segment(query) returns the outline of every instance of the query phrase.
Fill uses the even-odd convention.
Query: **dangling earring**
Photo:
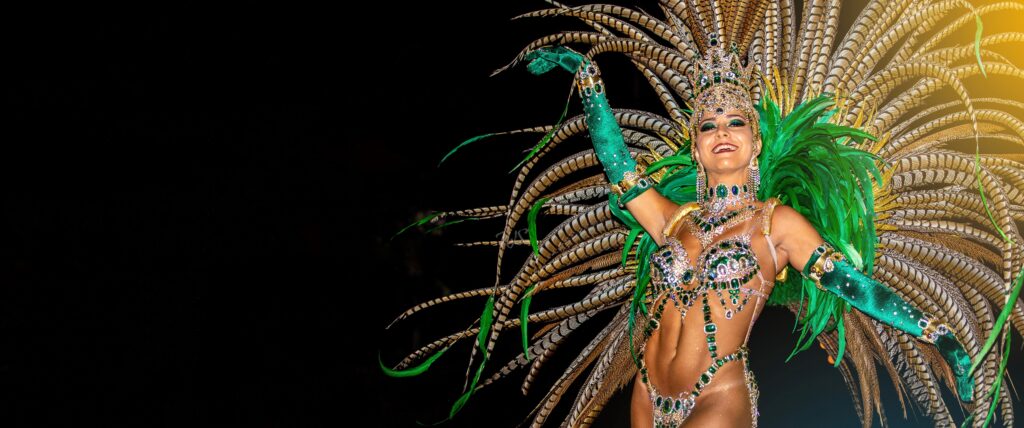
[[[757,199],[758,191],[760,183],[760,174],[759,167],[757,159],[757,155],[754,155],[751,160],[750,165],[748,169],[749,172],[748,183],[754,199]]]
[[[697,166],[696,189],[696,193],[698,204],[703,206],[705,202],[706,190],[706,175],[704,169],[700,163],[695,161]]]

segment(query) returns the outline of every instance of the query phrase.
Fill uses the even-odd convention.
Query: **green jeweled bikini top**
[[[672,236],[668,237],[665,245],[658,248],[651,259],[657,269],[652,270],[652,287],[657,294],[667,290],[673,299],[688,307],[702,294],[712,289],[719,295],[721,304],[727,308],[726,317],[731,318],[733,313],[741,311],[747,300],[747,295],[741,296],[741,288],[761,270],[757,259],[750,246],[751,229],[741,234],[718,241],[703,247],[697,259],[696,267],[692,265],[688,253],[678,239]],[[691,217],[691,229],[697,224]]]

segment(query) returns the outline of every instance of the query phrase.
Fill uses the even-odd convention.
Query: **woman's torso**
[[[670,396],[691,391],[698,379],[713,362],[709,347],[708,320],[714,324],[714,341],[718,358],[734,352],[745,344],[748,333],[771,291],[776,270],[768,242],[763,233],[768,204],[757,203],[745,219],[734,218],[716,237],[712,231],[701,233],[709,224],[693,222],[694,217],[704,217],[699,213],[685,216],[652,259],[652,287],[662,288],[650,308],[656,308],[661,302],[665,303],[659,325],[647,341],[644,356],[650,382],[662,394]],[[725,364],[702,394],[702,398],[744,382],[742,364]],[[730,278],[737,279],[738,289],[733,294],[724,282],[732,282]],[[680,283],[678,290],[668,286],[669,276],[675,276]],[[703,309],[703,299],[706,295],[710,315],[706,319]],[[669,298],[669,293],[675,293],[678,303]],[[704,247],[697,234],[704,234]],[[684,278],[690,280],[688,284],[682,284]]]

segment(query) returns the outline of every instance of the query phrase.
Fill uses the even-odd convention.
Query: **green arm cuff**
[[[616,121],[605,94],[604,85],[600,78],[600,72],[596,65],[582,55],[565,47],[546,47],[532,51],[526,56],[526,60],[531,61],[527,68],[534,74],[541,74],[556,67],[560,67],[575,74],[583,104],[587,125],[595,151],[611,183],[619,183],[627,173],[636,170],[636,163],[632,158],[622,136],[622,132]]]
[[[950,366],[957,380],[957,391],[961,401],[972,401],[974,380],[969,374],[970,359],[962,345],[947,326],[936,321],[903,299],[890,289],[864,274],[849,263],[842,254],[826,243],[816,249],[802,271],[804,275],[814,281],[819,288],[834,293],[857,309],[881,322],[908,333],[924,341],[934,344]]]

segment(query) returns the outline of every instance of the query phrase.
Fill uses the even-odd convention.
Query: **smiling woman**
[[[759,132],[755,137],[748,117],[741,110],[732,110],[716,116],[705,115],[699,122],[695,148],[693,152],[694,158],[709,173],[710,187],[716,187],[718,183],[742,183],[748,171],[757,169],[756,160],[761,151],[761,142]]]
[[[965,76],[977,70],[968,56],[935,51],[939,39],[911,38],[908,44],[922,43],[917,54],[901,49],[896,55],[922,55],[920,68],[878,64],[895,37],[880,30],[842,41],[835,55],[828,53],[837,32],[837,11],[808,6],[797,23],[792,3],[662,1],[663,19],[615,6],[554,7],[529,16],[575,16],[597,32],[568,31],[532,43],[515,59],[536,75],[559,69],[573,74],[584,112],[551,126],[512,131],[541,133],[540,142],[520,164],[509,204],[433,214],[418,224],[435,228],[467,219],[499,218],[504,224],[500,238],[467,245],[497,247],[498,268],[494,286],[446,295],[409,309],[398,320],[440,304],[468,298],[487,299],[474,326],[424,344],[387,372],[395,377],[420,374],[461,340],[473,342],[464,391],[448,415],[455,416],[478,389],[529,366],[524,392],[570,334],[608,310],[610,319],[553,384],[532,415],[535,426],[546,422],[573,382],[583,379],[563,425],[589,426],[617,390],[632,384],[630,418],[634,427],[753,426],[762,414],[748,344],[756,322],[768,304],[793,311],[801,329],[794,355],[817,341],[849,385],[858,414],[866,427],[882,411],[877,364],[938,424],[954,423],[939,386],[943,379],[975,425],[985,424],[997,407],[1006,421],[1012,421],[1012,404],[1001,379],[1008,348],[992,347],[1009,326],[1024,329],[1024,315],[1017,306],[1023,257],[1009,242],[1020,241],[1020,218],[1011,207],[1024,204],[1024,193],[1014,187],[1024,168],[1010,157],[986,154],[977,174],[968,154],[948,150],[936,155],[933,149],[953,139],[974,136],[978,117],[969,96],[928,110],[967,109],[921,126],[911,108],[922,103],[921,92],[943,83],[962,89],[959,75],[928,67],[961,67]],[[665,113],[613,108],[595,55],[611,52],[626,53],[657,94]],[[502,332],[522,333],[522,351],[489,377],[484,375]],[[579,292],[578,301],[537,310],[540,299],[553,293]],[[594,146],[551,161],[552,154],[581,134]],[[859,36],[880,27],[873,13],[863,13],[851,27]],[[510,275],[502,275],[503,264],[518,246],[526,260]],[[885,12],[912,16],[936,14],[938,9],[907,6]],[[926,87],[884,86],[896,76],[904,80],[930,78]],[[512,239],[512,230],[527,223],[530,239]],[[543,217],[566,217],[541,235]],[[604,174],[571,180],[601,164]],[[925,32],[941,20],[936,17],[916,27]],[[993,212],[991,219],[970,215],[981,208]],[[584,54],[563,44],[592,46]],[[979,193],[963,197],[977,178]],[[921,165],[944,172],[919,175]],[[876,48],[879,55],[856,54]],[[942,129],[943,138],[927,136]]]

